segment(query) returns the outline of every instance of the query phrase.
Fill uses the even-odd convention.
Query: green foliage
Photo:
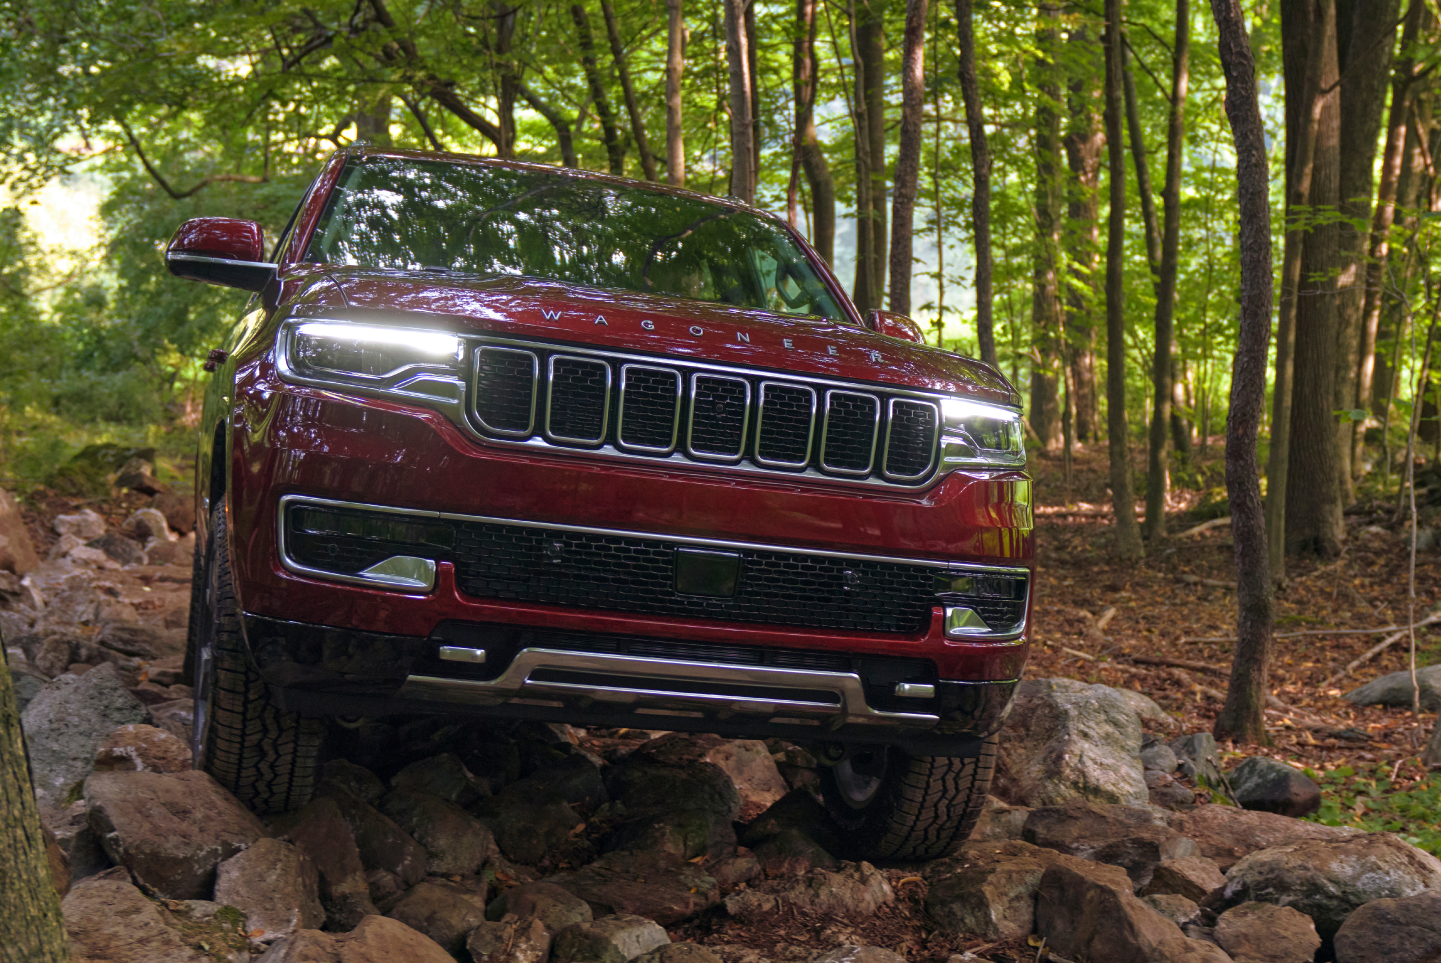
[[[1323,792],[1321,810],[1307,819],[1331,826],[1351,826],[1369,832],[1390,832],[1434,855],[1441,856],[1441,774],[1432,774],[1408,789],[1398,789],[1393,785],[1387,765],[1378,765],[1370,773],[1358,772],[1349,766],[1342,766],[1319,774],[1307,769],[1306,774],[1321,786]]]

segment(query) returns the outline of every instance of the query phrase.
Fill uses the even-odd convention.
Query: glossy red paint
[[[204,217],[187,220],[179,227],[167,245],[166,256],[180,254],[245,261],[259,262],[264,260],[263,229],[254,221],[217,217]]]

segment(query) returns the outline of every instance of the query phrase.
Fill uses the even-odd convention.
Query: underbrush
[[[1392,780],[1390,766],[1378,765],[1369,773],[1344,766],[1318,773],[1307,769],[1307,774],[1322,787],[1322,804],[1320,810],[1307,819],[1331,826],[1350,826],[1369,832],[1389,832],[1434,855],[1441,856],[1441,774],[1431,774],[1419,780]]]

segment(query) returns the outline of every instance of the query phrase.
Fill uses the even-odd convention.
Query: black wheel
[[[318,769],[318,759],[325,728],[323,720],[304,717],[273,705],[268,688],[252,664],[241,633],[240,615],[232,584],[224,504],[214,509],[204,564],[204,589],[191,646],[194,651],[195,701],[192,767],[207,772],[256,813],[276,813],[299,808],[310,800]]]
[[[980,815],[994,770],[998,735],[986,739],[978,755],[969,757],[917,756],[893,747],[855,751],[839,762],[821,769],[822,796],[832,817],[846,830],[854,855],[866,859],[936,859],[950,854],[968,838]]]

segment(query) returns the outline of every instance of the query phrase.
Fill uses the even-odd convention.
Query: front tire
[[[252,664],[241,630],[240,615],[231,573],[224,503],[214,509],[203,567],[203,596],[194,608],[196,618],[191,643],[195,681],[195,701],[192,768],[207,772],[253,811],[264,814],[289,811],[307,804],[314,788],[325,727],[322,719],[307,718],[274,705],[267,685]]]
[[[994,770],[999,735],[986,738],[978,755],[966,757],[916,756],[892,746],[852,755],[821,771],[822,797],[832,817],[846,830],[855,856],[870,860],[936,859],[952,854],[968,837],[978,821]]]

